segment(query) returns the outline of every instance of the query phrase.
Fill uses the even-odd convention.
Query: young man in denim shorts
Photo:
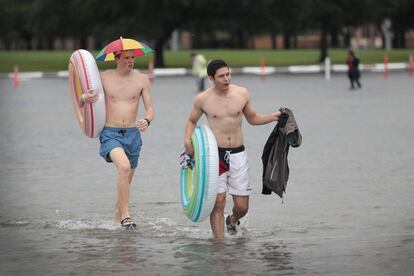
[[[117,65],[116,69],[106,71],[101,73],[101,77],[105,95],[106,120],[104,128],[100,136],[101,147],[100,154],[107,162],[113,162],[118,170],[117,189],[117,197],[115,207],[115,221],[120,222],[122,227],[128,229],[135,228],[136,224],[130,216],[128,207],[129,205],[130,187],[137,165],[142,143],[141,136],[141,132],[145,131],[154,117],[154,113],[151,96],[149,79],[144,75],[133,70],[134,64],[134,54],[133,50],[128,50],[115,53],[115,61]],[[98,100],[96,91],[89,91],[81,98],[82,103],[92,103]],[[137,121],[139,102],[142,97],[145,109],[145,117]]]
[[[249,205],[249,197],[251,193],[251,189],[248,172],[248,164],[247,155],[243,145],[242,120],[244,115],[248,122],[253,125],[260,125],[270,123],[278,120],[280,115],[279,111],[267,115],[257,113],[250,101],[250,95],[247,89],[230,83],[231,77],[228,65],[223,60],[212,60],[207,67],[207,72],[210,80],[214,85],[196,96],[186,127],[184,144],[186,153],[192,156],[194,150],[190,139],[197,122],[204,113],[208,119],[208,124],[215,136],[219,149],[219,179],[217,196],[214,208],[210,216],[210,221],[213,234],[216,238],[224,238],[224,223],[231,235],[236,233],[236,228],[240,219],[246,215]],[[232,195],[234,206],[231,214],[224,221],[224,213],[226,198],[226,192]]]

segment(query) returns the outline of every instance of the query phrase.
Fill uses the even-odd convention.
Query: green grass
[[[263,58],[267,66],[277,66],[300,65],[314,64],[318,63],[319,53],[319,49],[310,49],[304,50],[301,49],[297,50],[199,50],[199,52],[205,55],[207,59],[224,59],[231,67],[254,66],[259,66],[261,57]],[[68,61],[72,51],[0,51],[0,73],[11,72],[16,64],[20,71],[41,71],[52,72],[60,70],[67,70]],[[384,54],[388,55],[389,62],[407,62],[409,53],[414,53],[414,49],[398,49],[388,52],[381,50],[357,50],[356,52],[363,64],[381,63],[384,59]],[[165,51],[164,55],[166,67],[183,67],[190,68],[191,64],[190,51],[176,51],[178,52]],[[343,49],[330,49],[329,54],[332,63],[341,64],[345,62],[347,55],[347,51]],[[153,53],[148,56],[136,59],[136,68],[144,69],[148,68],[148,60],[153,57]],[[99,69],[103,69],[114,68],[114,62],[98,62]],[[93,52],[94,56],[98,52]]]

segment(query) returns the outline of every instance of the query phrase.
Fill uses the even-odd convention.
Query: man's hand
[[[184,146],[185,150],[185,154],[186,153],[191,156],[193,157],[194,155],[194,151],[193,146],[191,142],[191,140],[187,141],[185,141]]]
[[[82,107],[85,103],[92,104],[90,103],[95,103],[98,99],[99,98],[99,94],[95,91],[97,90],[88,90],[86,93],[81,96],[81,105]]]
[[[280,111],[276,111],[276,112],[271,113],[271,117],[272,116],[274,121],[279,121],[281,113]]]
[[[148,128],[149,124],[149,120],[145,119],[140,119],[138,122],[137,126],[141,132],[143,132]]]

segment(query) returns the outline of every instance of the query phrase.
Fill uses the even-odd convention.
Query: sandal
[[[122,220],[121,221],[121,227],[124,229],[134,229],[136,228],[136,224],[131,218],[127,217]]]

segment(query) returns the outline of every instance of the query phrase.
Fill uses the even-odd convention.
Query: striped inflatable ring
[[[105,122],[105,104],[104,93],[98,68],[92,54],[85,50],[81,49],[76,51],[71,56],[68,64],[70,92],[73,106],[76,117],[84,134],[91,138],[95,138],[98,137],[104,126]],[[92,104],[86,104],[82,107],[79,106],[80,97],[91,89],[95,89],[99,96],[98,101]]]
[[[217,193],[217,185],[219,174],[219,166],[217,142],[213,133],[207,125],[197,125],[191,137],[194,150],[194,157],[195,165],[193,168],[181,169],[180,185],[181,195],[181,202],[184,212],[189,219],[194,222],[199,222],[205,220],[210,214],[215,204]]]

